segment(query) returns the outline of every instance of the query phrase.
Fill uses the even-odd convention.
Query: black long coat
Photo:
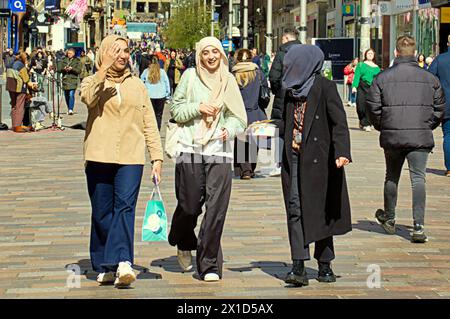
[[[336,167],[335,160],[340,157],[346,157],[351,161],[349,132],[345,112],[335,83],[320,76],[317,76],[307,98],[307,107],[305,112],[303,138],[300,154],[300,160],[298,176],[299,180],[302,215],[302,222],[304,230],[305,245],[331,236],[344,234],[351,231],[351,213],[344,169]],[[286,209],[289,207],[289,198],[291,183],[292,146],[294,122],[294,103],[286,94],[283,116],[283,122],[280,129],[285,141],[282,164],[282,183]]]

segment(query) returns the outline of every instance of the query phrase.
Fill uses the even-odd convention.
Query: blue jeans
[[[352,86],[351,84],[347,84],[348,92],[348,102],[352,103],[352,104],[356,103],[356,93],[352,93]]]
[[[72,110],[73,112],[75,101],[75,90],[64,90],[65,99],[68,110]]]
[[[119,263],[126,261],[133,263],[134,259],[134,239],[135,209],[139,192],[143,171],[143,165],[123,165],[93,162],[88,162],[85,170],[87,178],[88,190],[91,202],[92,212],[91,225],[90,254],[93,271],[100,272],[116,271]]]
[[[445,166],[447,171],[450,171],[450,119],[444,119],[442,123],[442,128],[444,136],[443,146],[444,152],[444,156]]]

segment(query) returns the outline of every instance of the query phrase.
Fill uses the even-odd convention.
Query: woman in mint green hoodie
[[[247,124],[246,110],[235,77],[229,72],[228,61],[220,41],[213,37],[205,37],[196,46],[196,67],[185,71],[174,94],[171,109],[172,119],[181,125],[178,144],[179,157],[177,158],[175,182],[177,206],[173,216],[169,238],[169,243],[178,248],[178,261],[184,272],[192,269],[192,250],[196,250],[197,270],[201,279],[207,281],[219,281],[222,276],[223,257],[220,243],[231,193],[233,153],[233,139],[245,131]],[[194,231],[204,204],[206,209],[199,233],[198,239]]]

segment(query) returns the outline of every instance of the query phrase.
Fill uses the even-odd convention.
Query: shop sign
[[[342,8],[342,12],[343,16],[352,16],[353,18],[354,14],[354,5],[352,4],[346,4],[348,5],[343,5]]]
[[[59,11],[60,9],[60,0],[45,0],[45,10],[50,11]]]
[[[388,16],[393,14],[392,7],[392,3],[388,1],[380,1],[379,3],[380,13],[381,15],[385,15]]]
[[[420,9],[425,9],[433,7],[431,5],[431,0],[418,0],[418,4]]]
[[[26,0],[10,0],[9,3],[9,8],[10,8],[12,12],[25,12],[26,10]]]
[[[398,14],[414,10],[415,5],[417,4],[417,0],[395,0],[394,9],[394,14]]]
[[[431,3],[432,7],[440,7],[445,5],[450,4],[450,0],[431,0]]]
[[[441,23],[450,23],[450,7],[441,7]]]
[[[11,11],[10,9],[6,9],[0,8],[0,18],[7,18],[11,17]]]

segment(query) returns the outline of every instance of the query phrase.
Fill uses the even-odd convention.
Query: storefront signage
[[[9,18],[11,15],[11,10],[9,8],[9,0],[0,0],[0,18]]]
[[[346,4],[348,5],[343,5],[342,8],[342,12],[343,16],[354,16],[354,5],[352,4]]]
[[[392,7],[392,3],[388,1],[380,1],[379,4],[380,10],[380,14],[383,15],[391,15],[393,14]]]
[[[431,2],[431,0],[419,0],[418,7],[419,5],[419,9],[425,9],[430,8],[432,7]]]
[[[432,7],[440,7],[445,5],[450,4],[450,0],[431,0],[431,3]]]
[[[10,0],[9,3],[9,8],[10,8],[12,12],[25,12],[26,10],[26,0]]]
[[[416,8],[429,8],[430,6],[429,0],[396,0],[392,2],[388,1],[379,1],[378,4],[380,11],[380,15],[395,15],[407,12],[412,11]]]
[[[395,0],[394,5],[394,14],[397,14],[406,12],[414,10],[415,5],[417,4],[417,0]]]
[[[450,7],[442,7],[441,10],[441,23],[450,23]]]
[[[45,0],[45,10],[49,11],[60,10],[60,0]]]

